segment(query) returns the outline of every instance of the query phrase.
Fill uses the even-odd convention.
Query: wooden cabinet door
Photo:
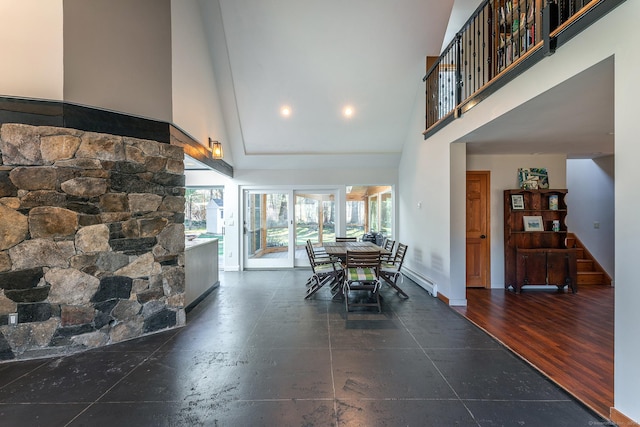
[[[548,252],[547,257],[547,270],[548,284],[553,285],[565,285],[565,281],[568,276],[568,265],[566,255],[565,253],[553,252]]]
[[[548,284],[560,286],[569,285],[574,293],[577,291],[577,275],[576,256],[575,251],[566,250],[568,251],[549,251],[547,257],[547,270]]]
[[[526,285],[542,285],[546,284],[547,276],[547,260],[545,251],[518,251],[516,265],[516,286],[518,291],[521,286]]]

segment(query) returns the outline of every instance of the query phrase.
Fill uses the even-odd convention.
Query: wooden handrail
[[[550,32],[550,37],[555,37],[587,13],[590,9],[594,7],[599,3],[603,2],[605,0],[591,0],[588,4],[584,6],[567,20],[560,25],[554,30]]]
[[[516,4],[509,12],[515,26],[516,17],[523,18],[519,28],[512,27],[509,21],[500,21],[499,15],[504,13],[507,4],[513,2],[502,0],[484,0],[435,62],[429,64],[427,72],[423,79],[426,83],[426,103],[425,130],[423,134],[425,138],[447,125],[448,121],[457,118],[474,105],[491,94],[490,87],[496,90],[504,84],[493,86],[499,81],[506,83],[547,56],[553,54],[557,48],[556,43],[566,43],[567,38],[582,31],[591,23],[625,0],[591,0],[558,26],[557,19],[557,4],[548,4],[542,9],[543,0],[512,0]],[[465,52],[462,47],[467,47],[468,40],[475,58],[476,53],[487,59],[470,65],[466,63],[470,52]],[[453,84],[448,79],[446,88],[441,88],[441,76],[435,75],[444,69],[449,70],[452,75],[445,78],[455,80]],[[593,11],[593,19],[585,19],[583,24],[578,24],[584,16]],[[575,25],[570,35],[558,37],[562,32]],[[501,35],[508,42],[499,44]],[[546,17],[543,23],[543,9]],[[548,26],[549,18],[552,23]],[[465,88],[468,83],[472,85]]]

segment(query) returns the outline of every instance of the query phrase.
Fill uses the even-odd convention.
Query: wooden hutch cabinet
[[[567,228],[565,222],[567,211],[565,199],[567,189],[542,189],[538,190],[519,189],[504,191],[504,236],[505,258],[505,289],[511,288],[518,294],[524,285],[552,285],[562,289],[567,285],[573,293],[577,292],[577,266],[575,249],[566,247]]]

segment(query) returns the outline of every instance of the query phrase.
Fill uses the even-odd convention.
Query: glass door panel
[[[384,234],[386,237],[393,238],[393,208],[392,195],[390,191],[386,193],[380,193],[380,232]]]
[[[369,196],[369,215],[368,232],[376,232],[380,231],[379,223],[378,196]]]
[[[366,213],[365,202],[362,200],[350,200],[346,202],[346,237],[352,237],[361,238],[365,232],[365,211]]]
[[[245,256],[245,267],[250,268],[266,268],[289,267],[293,266],[293,253],[291,249],[292,235],[292,222],[290,218],[290,208],[291,193],[287,191],[268,191],[245,190],[244,195],[245,211],[244,216]]]
[[[330,241],[335,241],[335,201],[336,197],[334,193],[321,193],[309,191],[297,191],[295,194],[295,244],[296,248],[295,255],[295,261],[296,265],[308,265],[308,260],[305,248],[307,240],[311,241],[313,245],[319,247],[325,242]]]

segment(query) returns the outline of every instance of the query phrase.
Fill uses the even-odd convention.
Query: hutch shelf
[[[523,287],[529,285],[543,285],[556,286],[560,291],[567,285],[573,293],[577,292],[577,266],[575,249],[566,247],[567,228],[565,222],[567,211],[565,199],[567,189],[513,189],[504,191],[505,288],[520,294]]]

